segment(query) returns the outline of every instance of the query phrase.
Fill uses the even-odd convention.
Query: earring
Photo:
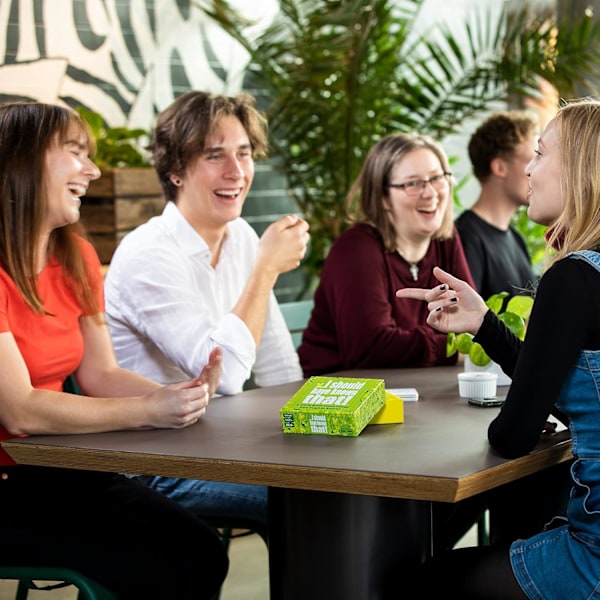
[[[172,178],[172,183],[176,186],[178,187],[181,186],[182,183],[181,179],[177,178],[173,179]]]

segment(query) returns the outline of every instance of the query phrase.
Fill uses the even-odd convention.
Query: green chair
[[[315,302],[311,299],[307,300],[281,303],[280,308],[284,317],[287,326],[291,334],[296,349],[302,341],[303,332],[307,325]]]
[[[17,580],[18,583],[15,600],[27,600],[29,590],[49,591],[68,586],[75,586],[78,590],[77,600],[117,600],[117,596],[96,582],[72,569],[53,567],[9,566],[0,566],[0,579],[11,580]]]
[[[204,517],[200,515],[198,516],[210,527],[216,530],[226,550],[229,551],[230,544],[231,540],[252,535],[257,534],[261,537],[268,549],[268,528],[261,523],[251,519],[237,518],[213,517]],[[220,600],[221,589],[215,595],[212,600]]]

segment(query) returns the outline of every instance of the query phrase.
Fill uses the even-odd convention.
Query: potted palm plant
[[[132,229],[162,211],[165,203],[157,176],[143,147],[143,142],[148,136],[148,132],[140,128],[108,127],[102,115],[81,106],[76,110],[87,123],[95,139],[96,149],[94,160],[101,171],[101,177],[91,183],[87,194],[81,206],[81,220],[103,264],[108,264],[117,245],[124,235]]]
[[[196,0],[196,4],[247,50],[249,58],[245,88],[256,90],[269,118],[274,158],[286,177],[290,194],[311,226],[311,251],[304,265],[310,277],[318,276],[331,243],[345,227],[344,196],[355,178],[371,145],[390,132],[417,130],[441,138],[460,129],[464,121],[501,100],[540,95],[540,76],[552,83],[566,97],[575,85],[600,70],[600,28],[582,13],[582,18],[560,25],[552,13],[536,13],[526,4],[513,14],[507,10],[478,10],[461,25],[437,24],[420,33],[416,23],[425,0],[279,0],[279,14],[261,34],[225,0]]]

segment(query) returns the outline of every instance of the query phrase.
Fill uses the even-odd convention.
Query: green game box
[[[358,436],[385,403],[385,385],[383,379],[312,376],[304,384],[280,410],[283,433],[335,435],[344,436]]]

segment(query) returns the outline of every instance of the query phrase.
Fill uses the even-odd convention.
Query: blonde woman
[[[439,284],[429,290],[403,289],[397,292],[399,297],[426,300],[429,312],[428,323],[440,331],[466,331],[472,334],[512,378],[512,385],[500,413],[490,424],[488,435],[491,446],[505,457],[517,457],[530,452],[539,440],[550,412],[564,419],[571,430],[573,445],[572,485],[566,519],[553,520],[537,535],[502,546],[459,550],[433,560],[422,574],[423,597],[438,597],[437,581],[459,598],[560,600],[597,597],[600,584],[600,327],[600,121],[600,101],[585,99],[565,103],[540,137],[535,154],[525,170],[530,178],[529,216],[538,223],[549,226],[547,237],[552,251],[549,264],[537,287],[535,302],[524,342],[518,341],[488,309],[472,287],[440,269],[433,270]]]

